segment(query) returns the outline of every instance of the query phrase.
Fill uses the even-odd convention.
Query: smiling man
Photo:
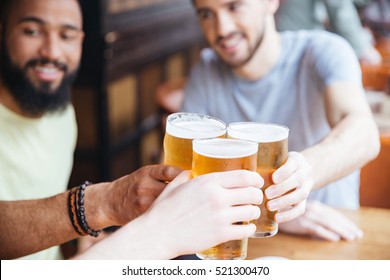
[[[59,109],[72,110],[69,105],[71,85],[76,76],[81,54],[83,37],[81,13],[77,1],[60,1],[56,2],[38,1],[17,1],[23,3],[12,9],[7,8],[2,13],[3,22],[7,23],[2,27],[1,56],[1,73],[0,96],[0,102],[14,112],[27,117],[39,117],[48,112],[55,112]]]
[[[290,128],[289,150],[299,152],[290,152],[288,162],[273,174],[274,185],[266,190],[265,194],[269,200],[268,207],[281,212],[276,217],[282,223],[299,204],[286,208],[296,197],[303,197],[310,191],[309,199],[322,203],[309,203],[305,214],[292,222],[282,224],[281,229],[296,233],[309,234],[329,240],[347,239],[352,240],[362,235],[360,231],[344,218],[336,218],[323,204],[335,207],[355,209],[359,207],[359,168],[375,157],[379,150],[378,131],[365,98],[361,82],[360,66],[353,51],[347,42],[338,36],[322,31],[276,32],[274,15],[279,5],[279,0],[192,0],[201,26],[210,47],[202,52],[200,62],[193,70],[186,88],[184,102],[181,110],[212,115],[228,123],[242,121],[267,122],[283,124]]]
[[[0,96],[0,200],[22,200],[48,197],[66,190],[73,162],[73,156],[77,135],[77,128],[74,110],[70,102],[72,82],[75,78],[81,57],[83,36],[81,11],[76,0],[58,0],[54,1],[40,0],[18,0],[2,2],[1,19]],[[43,259],[61,258],[57,246],[28,257]],[[14,208],[15,214],[21,210]],[[5,227],[13,225],[5,223]]]

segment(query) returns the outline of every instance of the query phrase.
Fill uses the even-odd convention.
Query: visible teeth
[[[39,67],[37,67],[37,70],[40,72],[47,73],[45,74],[50,74],[58,72],[59,71],[55,68]]]
[[[231,38],[233,39],[226,40],[223,44],[225,48],[230,48],[236,46],[239,42],[240,38],[237,36],[235,37]]]

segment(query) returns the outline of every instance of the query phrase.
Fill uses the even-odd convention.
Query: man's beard
[[[70,102],[71,96],[71,87],[77,75],[77,69],[71,73],[67,73],[67,66],[62,63],[45,59],[31,59],[22,69],[10,61],[10,57],[7,51],[5,44],[3,43],[1,47],[0,68],[0,75],[2,83],[8,90],[22,110],[25,113],[32,116],[38,116],[45,113],[51,113],[64,110]],[[28,68],[43,64],[51,63],[64,72],[64,77],[60,85],[55,89],[51,89],[51,83],[42,83],[38,86],[35,86],[30,80],[27,75]]]
[[[219,56],[222,61],[226,64],[234,69],[240,68],[250,62],[254,56],[256,54],[262,43],[265,35],[265,30],[266,30],[265,26],[265,22],[264,21],[263,29],[259,34],[259,35],[256,42],[251,50],[249,50],[249,53],[247,57],[241,61],[235,62],[230,62],[225,59],[220,55]],[[237,31],[225,36],[232,36],[236,33],[239,33],[241,36],[246,37],[246,35],[242,32]],[[217,40],[217,44],[219,44],[219,41],[225,39],[220,37]]]

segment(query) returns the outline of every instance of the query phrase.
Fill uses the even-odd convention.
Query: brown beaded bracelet
[[[90,235],[97,238],[101,231],[102,230],[94,230],[90,228],[87,222],[85,213],[84,202],[85,188],[92,184],[87,181],[78,187],[73,188],[70,192],[68,201],[70,217],[72,222],[72,224],[77,233],[83,236],[86,235]]]
[[[69,191],[68,198],[68,206],[69,214],[72,225],[75,230],[79,235],[84,236],[88,234],[84,233],[79,224],[77,220],[77,216],[75,204],[75,194],[78,188],[79,187],[74,187]]]

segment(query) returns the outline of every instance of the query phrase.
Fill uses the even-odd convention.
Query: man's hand
[[[173,166],[161,165],[152,165],[143,167],[132,173],[112,182],[109,186],[109,190],[107,199],[110,203],[111,210],[109,210],[113,216],[110,218],[115,222],[110,225],[123,225],[144,213],[165,188],[168,182],[172,181],[182,170],[179,168]]]
[[[337,210],[318,201],[307,201],[307,208],[304,214],[296,219],[286,223],[279,225],[280,231],[293,234],[301,235],[305,235],[330,241],[338,241],[342,239],[350,241],[363,237],[363,232],[349,219]]]
[[[279,211],[275,218],[277,222],[281,223],[289,221],[296,218],[305,212],[306,200],[313,186],[313,181],[311,177],[311,167],[302,154],[295,152],[290,152],[288,159],[284,165],[274,172],[272,177],[274,184],[265,190],[265,194],[268,199],[267,208],[272,211],[280,210]]]
[[[262,203],[263,198],[261,188],[264,182],[258,173],[245,170],[237,170],[235,171],[219,172],[202,175],[190,180],[190,171],[184,171],[172,181],[144,214],[127,224],[105,239],[99,242],[77,257],[82,259],[170,259],[179,255],[190,254],[201,251],[226,241],[243,239],[253,235],[256,229],[255,225],[251,223],[239,223],[243,221],[248,221],[256,219],[261,215],[258,205]]]

